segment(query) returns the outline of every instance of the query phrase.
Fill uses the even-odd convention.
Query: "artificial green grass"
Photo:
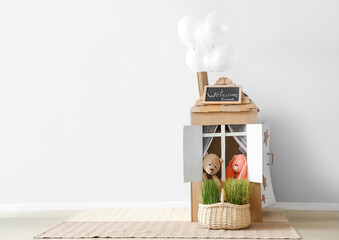
[[[204,181],[201,184],[201,194],[202,204],[212,204],[220,202],[219,194],[219,190],[218,183],[216,182],[212,179]]]
[[[239,179],[241,180],[233,179],[229,179],[221,183],[224,189],[225,195],[225,202],[238,205],[243,205],[248,203],[249,198],[252,187],[251,183],[246,179]],[[201,183],[201,194],[202,204],[214,204],[220,202],[220,197],[219,186],[217,182],[212,179],[210,179]]]
[[[242,205],[247,204],[251,190],[252,187],[250,183],[247,179],[239,179],[241,180],[233,179],[228,179],[227,181],[223,182],[223,187],[225,192],[226,198],[226,202],[233,204],[240,205]]]

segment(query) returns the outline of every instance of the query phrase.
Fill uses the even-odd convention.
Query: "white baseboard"
[[[12,204],[0,204],[0,212],[9,211],[40,211],[61,210],[78,210],[87,209],[110,208],[190,208],[190,202],[186,201],[181,202],[120,202],[98,203],[34,203]]]
[[[190,208],[190,201],[181,201],[179,202],[122,202],[100,203],[38,203],[16,204],[0,204],[0,212],[9,211],[40,211],[63,210],[79,210],[86,209],[109,208]],[[290,202],[277,202],[277,203],[270,205],[269,208],[279,208],[287,210],[339,210],[339,203],[312,203]]]
[[[339,203],[312,203],[294,202],[277,202],[269,206],[271,208],[280,208],[286,210],[339,210]]]

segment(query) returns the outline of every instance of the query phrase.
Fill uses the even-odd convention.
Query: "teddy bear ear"
[[[219,158],[220,163],[222,164],[223,163],[223,159],[221,158]]]
[[[209,154],[207,151],[204,157],[204,158],[208,156],[207,155]]]

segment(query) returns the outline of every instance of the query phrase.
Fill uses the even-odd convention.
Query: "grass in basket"
[[[228,179],[227,181],[223,182],[223,187],[225,192],[226,198],[226,202],[233,204],[239,205],[243,205],[248,203],[249,197],[251,190],[252,186],[248,180],[246,179],[239,179],[241,180],[233,179]]]
[[[202,204],[214,204],[220,202],[219,195],[219,190],[218,183],[212,179],[204,181],[201,184],[201,194]]]

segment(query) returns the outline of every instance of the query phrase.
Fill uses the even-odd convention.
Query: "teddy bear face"
[[[232,164],[232,169],[235,171],[233,172],[240,173],[243,168],[245,164],[245,160],[240,157],[236,157],[236,160],[235,158]]]
[[[221,164],[221,160],[217,155],[213,154],[207,154],[209,155],[205,156],[203,163],[204,170],[205,170],[207,174],[212,175],[212,176],[217,174],[220,169]]]

